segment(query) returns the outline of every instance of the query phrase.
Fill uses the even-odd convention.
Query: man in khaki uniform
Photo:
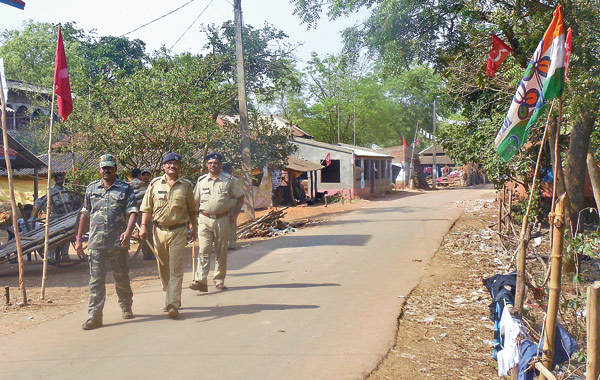
[[[165,300],[165,310],[172,319],[176,318],[179,314],[178,310],[181,306],[181,297],[183,277],[183,265],[188,227],[190,223],[192,232],[191,243],[195,240],[197,233],[197,207],[194,199],[192,182],[178,177],[181,169],[181,156],[172,152],[165,155],[162,161],[165,174],[152,180],[149,185],[144,196],[140,209],[142,213],[142,222],[140,228],[140,237],[145,240],[148,235],[147,225],[152,221],[154,242],[157,253],[158,272],[166,295]]]
[[[215,245],[216,265],[213,281],[219,291],[228,289],[224,284],[227,268],[227,255],[231,222],[236,220],[243,204],[244,194],[237,181],[233,179],[231,175],[221,172],[223,157],[220,153],[210,153],[205,158],[209,173],[202,176],[198,179],[194,191],[194,196],[199,209],[198,221],[199,253],[196,280],[189,285],[190,289],[204,292],[208,291],[207,281],[209,269],[211,247]],[[234,212],[229,211],[234,207]]]

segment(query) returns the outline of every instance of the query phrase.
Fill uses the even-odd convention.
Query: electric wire
[[[196,0],[191,0],[186,3],[171,11],[141,26],[126,33],[121,35],[120,37],[123,37],[128,35],[151,24],[175,12],[195,1]]]
[[[192,27],[202,15],[206,10],[213,2],[215,0],[210,0],[210,1],[204,8],[196,18],[182,34],[173,44],[170,48],[169,50],[172,50],[174,47],[185,35]]]

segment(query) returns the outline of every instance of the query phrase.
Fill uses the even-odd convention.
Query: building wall
[[[349,150],[335,150],[336,146],[334,146],[330,149],[323,147],[306,144],[297,143],[298,148],[297,157],[311,162],[323,164],[325,167],[325,158],[329,152],[332,162],[335,160],[339,161],[340,173],[339,182],[323,182],[323,170],[317,172],[317,192],[328,191],[329,196],[340,191],[346,198],[363,197],[367,197],[371,195],[380,195],[390,190],[390,185],[392,181],[389,166],[392,158],[359,157],[355,158],[355,163],[352,162],[352,152]],[[361,188],[361,173],[367,172],[364,187]],[[373,163],[379,161],[377,173],[374,170]],[[362,158],[363,168],[360,167]],[[374,176],[372,182],[370,176]],[[385,175],[381,174],[385,171]]]

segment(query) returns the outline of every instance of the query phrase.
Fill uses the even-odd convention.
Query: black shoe
[[[193,281],[189,286],[190,289],[195,290],[202,292],[208,292],[208,288],[207,284],[205,284],[199,281]]]
[[[127,308],[129,309],[124,309],[122,312],[122,319],[133,319],[134,317],[134,315],[131,309],[132,308]]]
[[[83,322],[82,329],[85,330],[92,330],[103,326],[102,321],[89,319],[84,323]]]

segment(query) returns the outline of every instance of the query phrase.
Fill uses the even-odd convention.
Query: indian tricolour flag
[[[562,13],[562,6],[558,5],[554,13],[554,17],[543,38],[539,43],[519,85],[502,126],[495,139],[495,144],[499,153],[503,160],[507,161],[517,153],[528,137],[531,127],[543,112],[546,102],[561,95],[564,83],[565,57],[565,34]]]

